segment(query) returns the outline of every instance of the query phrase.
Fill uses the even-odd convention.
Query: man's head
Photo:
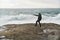
[[[41,13],[38,14],[41,15]]]

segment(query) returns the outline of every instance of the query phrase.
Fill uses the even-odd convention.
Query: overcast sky
[[[60,8],[60,0],[0,0],[0,8]]]

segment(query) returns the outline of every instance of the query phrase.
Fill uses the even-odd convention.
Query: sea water
[[[18,24],[31,23],[35,23],[37,19],[37,16],[34,16],[39,14],[37,13],[41,13],[42,17],[41,23],[55,23],[60,25],[60,8],[28,8],[22,9],[24,8],[18,9],[2,9],[1,7],[0,12],[0,26],[2,26],[8,24]]]

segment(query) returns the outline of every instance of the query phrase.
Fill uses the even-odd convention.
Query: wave
[[[34,23],[36,18],[35,16],[26,14],[22,14],[18,15],[9,15],[11,16],[8,15],[0,17],[0,23],[1,21],[0,26],[8,24],[17,24],[30,23]]]
[[[43,15],[43,18],[42,22],[45,23],[51,23],[60,24],[60,13],[54,16],[47,16]]]
[[[0,19],[0,26],[8,24],[18,24],[31,23],[35,23],[37,19],[37,16],[35,16],[31,14],[20,14],[18,15],[9,15],[1,16]],[[42,15],[42,18],[41,23],[53,23],[60,24],[60,14],[59,14],[55,16],[52,16]]]

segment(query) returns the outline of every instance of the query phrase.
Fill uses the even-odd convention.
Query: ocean
[[[1,8],[0,11],[0,26],[2,26],[8,24],[20,24],[31,23],[35,23],[37,19],[37,15],[36,17],[34,14],[38,15],[38,13],[41,13],[42,17],[41,23],[52,23],[59,24],[60,26],[60,8],[21,8],[17,9],[19,8],[15,9],[7,9],[9,8],[5,9]]]

